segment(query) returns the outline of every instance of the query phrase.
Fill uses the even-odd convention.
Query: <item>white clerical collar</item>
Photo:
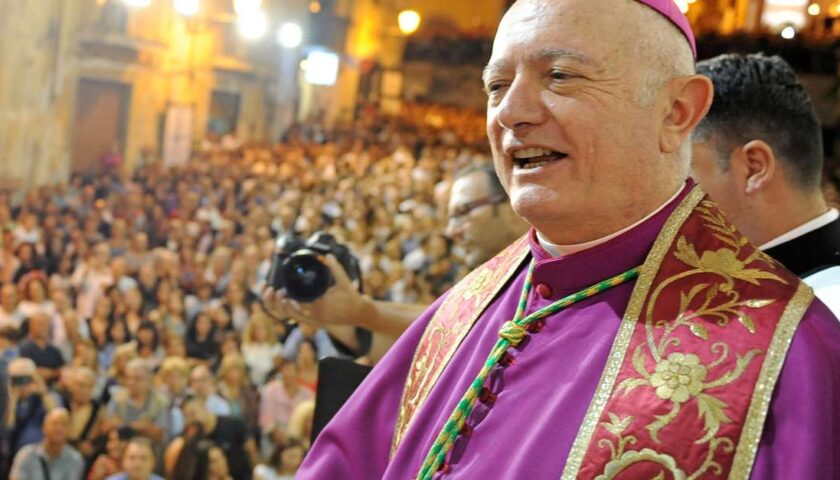
[[[657,209],[635,223],[617,232],[598,239],[583,243],[571,245],[557,245],[550,242],[538,231],[536,233],[537,239],[542,248],[553,257],[565,256],[580,252],[594,247],[600,245],[629,231],[640,225],[660,212],[675,199],[676,199],[685,187],[683,183],[674,194]]]
[[[801,236],[816,230],[840,218],[840,213],[836,208],[831,208],[826,212],[810,221],[803,224],[767,242],[759,247],[760,250],[766,250],[782,244],[797,238]]]

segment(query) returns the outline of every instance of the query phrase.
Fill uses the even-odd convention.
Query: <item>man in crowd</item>
[[[244,422],[239,418],[224,416],[218,416],[207,409],[202,401],[195,397],[188,397],[181,406],[187,424],[197,423],[202,426],[205,436],[224,451],[230,470],[235,480],[247,480],[251,478],[252,467],[259,463],[259,455],[256,443]]]
[[[140,434],[156,441],[164,440],[167,424],[168,405],[164,397],[155,390],[147,363],[141,359],[136,358],[129,361],[126,366],[125,383],[124,388],[116,393],[107,406],[107,413],[110,421],[118,426],[130,426]]]
[[[329,333],[352,349],[359,346],[355,333],[348,325],[372,330],[374,335],[369,356],[374,363],[381,359],[394,342],[425,309],[427,305],[398,303],[374,300],[369,295],[362,295],[335,259],[328,256],[325,260],[336,280],[336,284],[323,297],[308,305],[301,305],[284,297],[282,293],[268,289],[265,298],[279,316],[288,316],[304,324],[315,324],[324,325]],[[527,224],[515,213],[509,204],[507,194],[501,184],[492,165],[480,164],[463,169],[457,174],[449,196],[447,233],[461,252],[465,267],[471,270],[490,259],[527,230]]]
[[[190,374],[189,385],[193,395],[201,401],[209,411],[216,415],[230,415],[230,406],[223,398],[216,393],[213,374],[207,366],[200,364],[193,367]]]
[[[12,454],[24,446],[40,442],[43,438],[42,425],[47,412],[58,405],[57,399],[49,392],[44,381],[40,376],[33,361],[27,358],[18,358],[11,361],[8,368],[9,384],[9,405],[7,409],[7,420],[10,427],[7,433]]]
[[[56,479],[81,480],[84,470],[84,461],[80,453],[68,445],[69,417],[68,412],[62,408],[55,408],[48,413],[43,424],[44,440],[40,443],[28,445],[19,451],[15,458],[10,476],[11,480],[47,480]]]
[[[814,107],[791,67],[781,57],[757,55],[725,55],[698,63],[698,72],[709,77],[714,83],[715,97],[709,112],[694,134],[692,174],[737,227],[756,245],[809,283],[824,276],[827,289],[816,288],[816,294],[834,310],[835,314],[840,314],[840,291],[827,295],[831,285],[840,285],[840,270],[831,268],[840,265],[840,214],[836,209],[828,207],[821,188],[823,161],[822,132]]]
[[[694,71],[695,44],[688,22],[671,0],[519,0],[508,10],[499,27],[483,78],[488,97],[487,129],[497,171],[515,211],[534,227],[531,233],[470,274],[416,320],[318,438],[298,474],[299,478],[431,478],[440,472],[454,478],[638,478],[722,476],[740,478],[825,478],[840,470],[840,410],[840,323],[799,279],[756,251],[689,179],[690,135],[713,101],[712,83]]]
[[[163,480],[163,478],[153,472],[155,464],[155,454],[153,446],[149,439],[141,436],[138,436],[131,439],[127,445],[124,453],[122,463],[124,471],[118,474],[110,476],[107,480]]]
[[[102,433],[101,429],[104,413],[98,400],[93,398],[96,379],[95,371],[87,367],[74,367],[70,373],[67,388],[69,394],[66,403],[69,413],[70,421],[69,442],[88,460],[96,451],[95,439]]]
[[[39,310],[28,319],[29,327],[28,337],[20,345],[20,356],[31,359],[36,364],[39,375],[50,385],[59,378],[61,368],[64,364],[64,360],[58,348],[49,343],[50,334],[49,330],[51,321],[47,314]]]

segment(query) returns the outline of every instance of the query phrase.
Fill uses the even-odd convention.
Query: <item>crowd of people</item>
[[[322,330],[274,316],[261,305],[260,295],[267,283],[277,237],[292,233],[304,238],[324,230],[349,247],[361,264],[363,290],[377,300],[430,303],[464,274],[450,240],[444,236],[448,188],[457,169],[488,158],[481,144],[480,120],[434,107],[412,106],[409,114],[394,119],[366,113],[358,122],[328,130],[317,124],[293,128],[279,144],[226,151],[214,148],[198,153],[190,164],[169,170],[152,162],[127,175],[74,176],[68,183],[34,188],[20,198],[0,196],[0,355],[8,364],[10,403],[2,437],[2,472],[14,478],[148,478],[152,471],[168,479],[290,479],[309,445],[320,358],[334,355],[364,360],[365,352],[346,347]],[[434,125],[440,116],[461,126],[455,129]]]

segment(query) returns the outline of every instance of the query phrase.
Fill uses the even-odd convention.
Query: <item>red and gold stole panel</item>
[[[597,390],[567,462],[563,479],[686,479],[749,478],[772,393],[795,329],[813,298],[812,290],[780,265],[752,246],[723,216],[719,210],[697,187],[672,215],[652,249],[642,269]]]
[[[512,277],[531,252],[527,234],[509,246],[499,254],[469,274],[453,288],[447,297],[442,303],[428,325],[415,352],[410,371],[405,385],[393,439],[391,452],[392,456],[405,434],[413,418],[426,399],[430,391],[475,322]]]

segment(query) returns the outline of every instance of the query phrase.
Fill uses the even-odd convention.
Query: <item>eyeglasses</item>
[[[489,205],[496,205],[505,201],[506,197],[503,193],[475,200],[461,205],[457,207],[449,214],[449,223],[456,223],[461,221],[473,211],[481,207]]]

